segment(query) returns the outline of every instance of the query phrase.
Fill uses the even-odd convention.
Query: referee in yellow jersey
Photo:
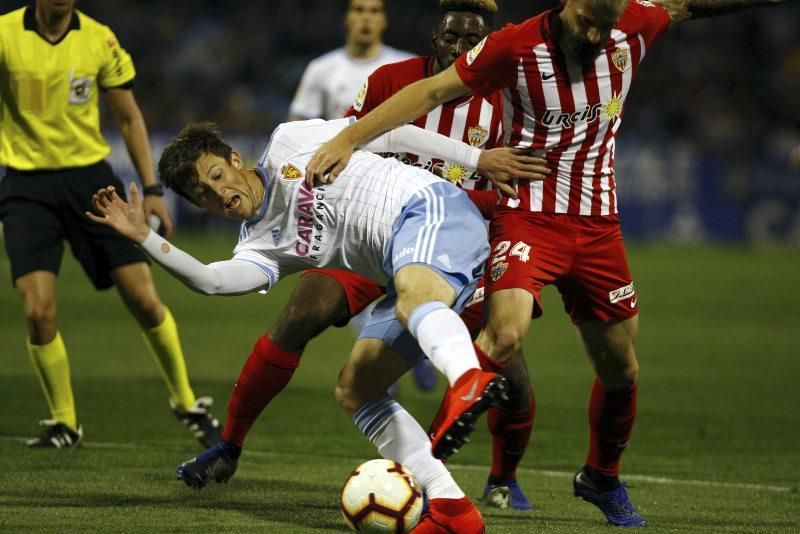
[[[0,216],[14,283],[22,299],[28,334],[28,351],[50,409],[51,419],[42,421],[43,434],[26,442],[27,447],[71,448],[80,445],[84,433],[76,415],[66,348],[57,326],[56,281],[66,240],[97,290],[116,286],[123,301],[143,330],[143,336],[165,378],[173,411],[206,448],[218,440],[218,421],[209,413],[210,397],[196,398],[189,383],[175,321],[156,293],[145,254],[102,225],[93,224],[85,218],[93,193],[112,182],[120,192],[126,190],[104,159],[111,150],[100,132],[98,94],[104,94],[144,187],[146,213],[158,216],[167,235],[172,231],[172,222],[162,199],[163,189],[155,180],[145,122],[132,92],[135,71],[131,58],[108,28],[75,9],[75,0],[38,0],[30,6],[0,16],[0,165],[7,168],[0,186]]]

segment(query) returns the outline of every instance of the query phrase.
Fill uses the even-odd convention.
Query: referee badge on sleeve
[[[467,53],[466,60],[468,65],[472,64],[482,50],[488,37],[485,37]]]
[[[353,104],[353,109],[359,113],[362,109],[367,95],[368,89],[368,80],[364,82],[364,83],[355,100]]]

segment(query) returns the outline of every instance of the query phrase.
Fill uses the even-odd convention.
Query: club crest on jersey
[[[468,140],[471,145],[475,147],[481,147],[487,142],[489,135],[488,129],[480,125],[477,125],[469,128],[467,134]]]
[[[299,179],[303,177],[303,173],[297,167],[290,163],[286,163],[281,167],[280,171],[284,179],[289,180],[295,180]]]
[[[609,292],[609,299],[611,304],[633,297],[635,293],[634,287],[633,283],[622,287]]]
[[[363,85],[356,98],[353,104],[353,110],[360,112],[362,109],[367,95],[368,89],[368,79]]]
[[[611,56],[612,62],[617,69],[621,72],[625,72],[629,67],[629,48],[617,47],[614,51]]]
[[[498,280],[507,270],[510,265],[506,262],[499,262],[491,268],[490,273],[490,277],[493,282]]]
[[[471,65],[476,58],[482,50],[488,37],[486,37],[476,45],[467,53],[466,60],[468,65]]]

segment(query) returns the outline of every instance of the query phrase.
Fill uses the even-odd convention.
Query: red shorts
[[[308,269],[302,272],[302,276],[308,273],[315,273],[328,276],[336,280],[343,288],[347,296],[350,319],[362,311],[375,300],[386,293],[386,289],[370,279],[352,271],[341,269]],[[341,324],[335,326],[343,326],[347,324],[346,320]]]
[[[533,318],[542,315],[540,295],[542,287],[549,284],[555,284],[561,295],[567,313],[575,324],[590,320],[608,321],[632,317],[638,313],[637,299],[625,252],[618,216],[596,217],[519,211],[501,208],[497,211],[490,228],[491,254],[487,265],[486,282],[486,295],[505,289],[519,288],[530,292],[535,300]]]

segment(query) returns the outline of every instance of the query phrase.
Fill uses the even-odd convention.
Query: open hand
[[[122,235],[140,244],[144,242],[150,230],[146,222],[144,210],[139,199],[135,182],[130,183],[130,204],[121,198],[113,186],[101,189],[92,196],[92,205],[99,216],[87,211],[85,215],[93,221],[112,228]]]
[[[509,183],[514,180],[532,180],[537,181],[544,180],[551,172],[547,160],[540,157],[532,156],[529,149],[503,147],[494,149],[482,150],[478,163],[478,172],[491,181],[507,196],[514,199],[518,198],[516,191]]]

